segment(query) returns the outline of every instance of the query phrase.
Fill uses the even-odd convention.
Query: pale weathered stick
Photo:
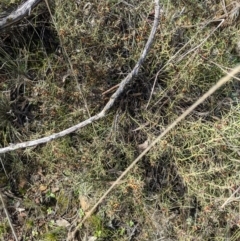
[[[16,144],[11,144],[7,147],[3,148],[0,148],[0,154],[19,149],[33,146],[41,144],[46,143],[55,139],[59,138],[76,131],[85,126],[90,124],[95,121],[104,117],[105,116],[107,111],[112,107],[116,100],[122,93],[123,92],[126,85],[131,81],[133,77],[137,75],[140,68],[147,54],[152,43],[157,29],[159,18],[160,8],[158,2],[158,0],[155,0],[155,17],[153,25],[148,40],[138,61],[132,71],[123,79],[119,85],[118,89],[116,91],[110,98],[110,99],[101,112],[80,123],[62,131],[58,133],[55,133],[49,136],[34,140],[20,143]]]
[[[86,215],[69,236],[67,240],[70,241],[73,239],[78,230],[82,225],[93,213],[99,205],[107,196],[113,189],[116,185],[117,186],[120,182],[138,162],[151,148],[155,145],[170,131],[181,121],[188,115],[199,105],[202,103],[219,88],[226,83],[234,76],[239,72],[240,72],[240,65],[236,67],[232,70],[232,71],[222,78],[212,87],[201,97],[193,104],[183,113],[172,123],[149,145],[128,167],[117,179],[111,186],[102,196],[98,201]],[[221,207],[224,207],[225,203],[224,205]],[[227,203],[228,199],[226,202]]]
[[[10,26],[24,18],[25,16],[30,15],[31,10],[35,7],[37,6],[37,4],[42,0],[28,0],[21,5],[14,11],[5,17],[0,20],[0,30],[1,30]]]

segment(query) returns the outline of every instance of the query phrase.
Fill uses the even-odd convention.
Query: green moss
[[[10,228],[6,222],[4,223],[5,222],[1,222],[0,225],[0,237],[3,239],[8,232],[10,231]]]
[[[89,220],[89,223],[93,233],[94,233],[94,236],[98,238],[104,238],[109,237],[107,236],[111,233],[109,233],[109,229],[108,229],[104,226],[104,222],[100,217],[96,215],[92,215]]]
[[[45,241],[53,241],[64,240],[67,234],[66,235],[66,230],[63,228],[54,228],[54,229],[49,232],[48,231],[45,235],[44,233],[42,240]]]

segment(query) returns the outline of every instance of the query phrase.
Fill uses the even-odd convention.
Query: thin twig
[[[219,65],[219,64],[213,61],[209,60],[208,59],[209,62],[215,65],[219,68],[226,74],[228,74],[228,71],[223,68],[228,68],[227,67]],[[235,76],[233,78],[239,81],[240,81],[240,78],[239,78]],[[231,70],[231,68],[229,68],[227,69]]]
[[[234,195],[239,192],[240,188],[239,186],[232,194],[224,203],[220,208],[222,209],[233,200],[236,200],[232,198],[235,196]],[[239,197],[238,198],[239,200]]]
[[[232,71],[222,78],[203,95],[183,113],[173,122],[148,146],[128,167],[117,179],[111,186],[102,196],[82,220],[77,226],[73,233],[71,234],[75,235],[84,222],[92,215],[97,208],[107,196],[120,182],[129,172],[139,161],[150,149],[154,146],[170,131],[181,121],[187,116],[198,106],[202,103],[219,88],[226,83],[239,72],[240,72],[240,65],[236,67],[232,70]],[[72,238],[75,236],[69,236]],[[68,239],[68,241],[72,240]]]
[[[176,62],[177,63],[179,62],[184,58],[190,53],[200,48],[210,37],[211,36],[212,36],[215,31],[220,28],[220,26],[224,23],[225,19],[220,19],[217,21],[221,21],[220,22],[216,28],[212,30],[208,36],[204,39],[203,40],[200,44],[191,49],[179,58]]]
[[[161,67],[159,71],[156,73],[150,95],[148,102],[145,108],[146,109],[147,109],[149,105],[152,98],[152,97],[159,74],[174,60],[178,63],[182,61],[186,56],[195,50],[196,50],[200,47],[207,41],[210,36],[212,36],[215,31],[222,25],[225,20],[223,19],[219,19],[215,21],[220,21],[220,22],[216,28],[212,30],[208,36],[198,45],[192,48],[184,54],[182,55],[177,59],[176,59],[179,53],[183,50],[193,41],[195,36],[197,36],[198,32],[196,33],[194,37],[189,40],[184,46],[177,51],[175,55],[170,58],[163,67]],[[205,27],[210,23],[213,21],[209,21],[204,27]],[[203,27],[201,30],[202,31]]]
[[[59,35],[58,34],[61,46],[61,47],[66,58],[68,62],[71,72],[71,73],[74,78],[76,85],[77,89],[78,89],[81,96],[86,110],[89,118],[91,117],[91,115],[88,106],[86,98],[85,98],[81,88],[77,77],[75,72],[71,61],[68,55],[65,47],[63,43],[63,38]],[[59,28],[54,18],[49,4],[49,0],[45,0],[45,2],[52,20],[53,23],[56,29],[58,30],[57,33],[59,33]],[[96,131],[94,127],[94,125],[92,125],[94,131],[96,134]]]
[[[102,93],[102,95],[105,95],[109,93],[110,92],[114,92],[112,91],[116,89],[120,86],[119,85],[118,83],[117,85],[115,85],[110,88]]]
[[[7,218],[9,225],[12,231],[12,233],[16,241],[18,241],[18,239],[15,231],[13,226],[8,212],[6,206],[3,196],[0,190],[0,199],[2,203],[3,209]]]

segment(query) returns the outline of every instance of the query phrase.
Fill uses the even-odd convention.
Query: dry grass
[[[159,27],[155,41],[139,74],[128,87],[106,118],[64,138],[39,146],[7,154],[1,157],[10,179],[6,179],[4,171],[0,172],[1,187],[4,193],[13,192],[16,197],[8,197],[6,202],[18,235],[25,240],[66,240],[68,225],[76,216],[83,217],[107,189],[140,153],[144,147],[139,145],[158,136],[163,130],[217,81],[227,71],[239,62],[239,50],[238,9],[233,2],[221,1],[202,2],[198,1],[166,1],[162,2],[162,13]],[[32,18],[22,23],[22,27],[15,31],[2,34],[0,45],[0,92],[11,99],[1,98],[1,145],[33,139],[62,130],[85,119],[101,110],[111,94],[101,94],[121,81],[134,66],[148,37],[152,22],[151,17],[154,6],[147,1],[81,1],[77,4],[73,1],[56,0],[50,3],[53,20],[44,3],[38,6]],[[232,195],[239,187],[239,90],[238,80],[233,80],[214,94],[202,104],[146,155],[143,159],[127,176],[119,187],[111,193],[79,231],[79,240],[88,240],[95,237],[99,240],[228,240],[234,241],[239,239],[239,199],[238,192]],[[2,240],[10,240],[12,234],[3,214],[0,220],[0,236]],[[12,109],[10,118],[4,117],[5,109]],[[26,102],[32,107],[24,112]],[[228,17],[223,16],[226,11],[230,13]],[[222,24],[219,18],[226,18]],[[67,223],[59,223],[63,218]]]

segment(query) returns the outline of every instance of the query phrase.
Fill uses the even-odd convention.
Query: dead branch
[[[30,15],[31,10],[33,10],[38,4],[42,0],[28,0],[21,5],[14,11],[2,19],[0,21],[0,30],[4,29],[5,28],[9,27],[14,24],[16,23],[25,17],[25,16]]]
[[[64,136],[76,131],[85,126],[91,124],[91,123],[104,117],[111,107],[112,107],[116,100],[123,93],[124,89],[129,82],[133,79],[133,77],[137,75],[141,66],[144,61],[152,43],[157,29],[159,19],[160,9],[159,5],[158,0],[155,0],[155,15],[153,25],[147,42],[144,48],[140,57],[132,71],[123,79],[119,85],[118,89],[116,91],[110,98],[110,99],[101,112],[78,124],[62,131],[57,133],[55,133],[49,136],[34,140],[15,144],[11,144],[7,147],[3,148],[0,148],[0,154],[19,149],[34,146],[52,141],[53,140]]]

